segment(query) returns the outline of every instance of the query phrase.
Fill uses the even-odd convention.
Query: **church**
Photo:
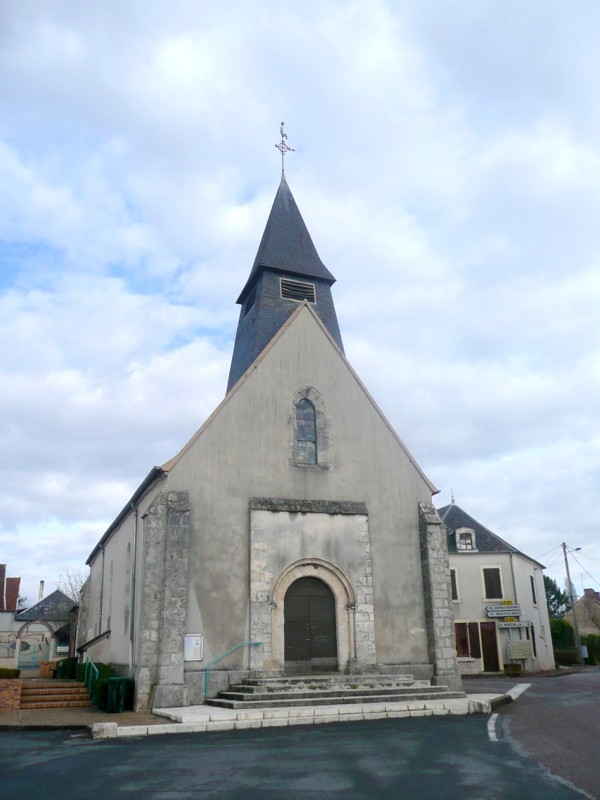
[[[333,276],[321,260],[283,173],[250,274],[238,298],[240,313],[226,395],[219,406],[172,460],[151,470],[89,555],[90,574],[81,600],[77,650],[96,662],[112,663],[123,675],[135,678],[136,709],[181,706],[200,703],[242,676],[341,673],[352,674],[409,672],[436,685],[459,689],[445,527],[431,503],[435,489],[346,360],[332,295]]]

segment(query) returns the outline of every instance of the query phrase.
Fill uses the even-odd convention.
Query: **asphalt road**
[[[498,741],[489,736],[487,715],[375,721],[203,734],[185,734],[99,741],[71,737],[63,731],[0,731],[0,781],[3,795],[39,800],[56,795],[62,800],[108,798],[142,798],[146,800],[179,800],[213,798],[225,800],[354,799],[485,800],[581,800],[581,794],[557,780],[531,759],[520,753],[498,728]]]
[[[529,688],[520,695],[517,701],[501,708],[499,722],[504,737],[512,742],[517,751],[527,755],[558,776],[583,790],[588,797],[600,798],[600,668],[579,673],[539,677],[524,676],[517,681],[530,684]],[[503,693],[515,685],[515,679],[468,679],[463,682],[468,693],[489,691]]]

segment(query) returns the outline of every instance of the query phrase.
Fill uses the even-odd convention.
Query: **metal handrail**
[[[262,642],[250,641],[248,642],[240,642],[221,655],[209,662],[205,668],[205,677],[204,698],[208,697],[208,676],[209,668],[239,648],[245,646],[258,646],[262,644]]]
[[[94,684],[99,678],[99,671],[97,667],[92,660],[88,656],[85,661],[84,678],[84,683],[91,696],[92,693],[92,688]]]

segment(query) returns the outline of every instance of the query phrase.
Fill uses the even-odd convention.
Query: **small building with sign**
[[[447,528],[452,601],[454,607],[456,648],[461,674],[497,673],[503,671],[512,664],[520,666],[523,672],[532,672],[554,668],[554,659],[543,577],[543,565],[523,553],[492,532],[454,503],[437,510]]]

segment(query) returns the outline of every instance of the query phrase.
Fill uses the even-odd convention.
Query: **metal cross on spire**
[[[284,160],[286,152],[294,152],[294,149],[288,146],[286,142],[287,138],[287,134],[285,134],[283,128],[285,123],[281,121],[280,129],[281,141],[274,145],[281,153],[282,165],[282,177],[284,174]]]

